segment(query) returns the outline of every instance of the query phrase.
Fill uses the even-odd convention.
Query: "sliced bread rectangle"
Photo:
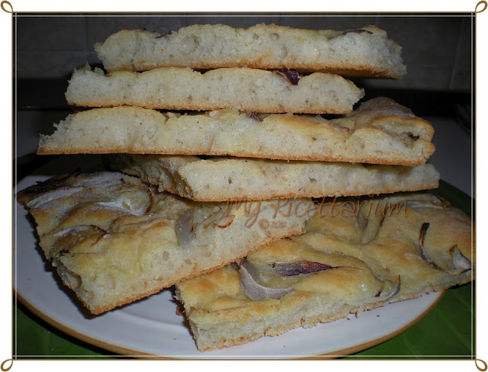
[[[141,71],[161,67],[177,66],[204,69],[224,67],[240,67],[244,66],[263,69],[294,69],[304,71],[321,71],[356,76],[398,78],[405,74],[406,70],[401,57],[401,47],[387,37],[387,32],[374,26],[368,26],[344,31],[326,30],[311,30],[273,25],[257,25],[246,29],[217,24],[215,25],[193,25],[165,34],[139,30],[122,30],[110,36],[104,41],[95,45],[95,49],[105,68],[110,71],[121,70]]]
[[[428,164],[412,167],[384,165],[369,165],[344,163],[281,161],[229,158],[215,158],[203,159],[191,156],[123,155],[112,155],[110,159],[110,166],[125,173],[137,176],[158,188],[193,200],[204,201],[249,200],[263,200],[279,198],[286,198],[367,195],[438,188],[439,174],[432,164]]]
[[[351,313],[357,313],[393,302],[414,298],[430,292],[469,282],[474,279],[475,255],[471,242],[471,222],[469,216],[454,208],[449,208],[433,196],[426,194],[405,194],[395,197],[367,199],[342,199],[319,206],[321,212],[307,221],[307,232],[300,236],[282,239],[252,254],[237,267],[232,265],[176,285],[176,297],[182,304],[193,336],[200,351],[226,347],[251,341],[264,336],[275,336],[297,327],[310,327],[320,322],[327,322],[344,317]]]
[[[235,110],[223,110],[194,115],[184,115],[176,113],[162,113],[154,110],[132,107],[122,107],[88,110],[71,115],[55,126],[56,130],[51,136],[40,136],[38,154],[83,153],[123,153],[146,154],[201,155],[226,155],[244,157],[291,160],[351,162],[402,165],[417,165],[425,163],[435,149],[431,141],[434,129],[428,122],[415,116],[410,110],[387,98],[376,98],[362,104],[359,109],[344,117],[328,120],[318,116],[287,115],[283,114],[261,115],[242,113]]]
[[[107,107],[127,105],[149,108],[177,110],[213,110],[229,108],[245,111],[272,113],[349,113],[354,105],[364,94],[363,90],[358,88],[350,81],[338,75],[322,73],[315,73],[301,77],[256,69],[242,68],[225,68],[207,71],[203,73],[186,68],[169,67],[156,69],[140,73],[123,71],[105,74],[99,69],[92,70],[85,68],[74,71],[66,92],[66,98],[69,104],[88,107]]]
[[[307,216],[283,216],[275,213],[276,201],[251,202],[238,204],[226,203],[198,203],[176,197],[171,194],[158,192],[138,179],[118,172],[100,172],[98,173],[59,176],[21,191],[17,196],[18,200],[28,208],[36,223],[40,246],[46,259],[56,270],[64,284],[71,289],[90,312],[98,314],[132,302],[158,292],[185,278],[190,278],[215,269],[238,259],[274,240],[287,236],[302,233]]]

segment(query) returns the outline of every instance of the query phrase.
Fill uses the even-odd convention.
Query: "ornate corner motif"
[[[477,3],[475,7],[475,13],[481,13],[485,11],[487,9],[488,5],[487,1],[483,0]]]
[[[5,359],[0,365],[1,372],[2,371],[9,371],[13,365],[13,363],[14,359]],[[2,7],[3,9],[3,4]]]
[[[483,372],[486,371],[487,371],[488,367],[487,363],[484,360],[480,359],[474,359],[475,365],[478,370]]]
[[[13,7],[11,3],[9,1],[5,0],[0,3],[1,10],[2,9],[4,12],[9,13],[14,13]]]

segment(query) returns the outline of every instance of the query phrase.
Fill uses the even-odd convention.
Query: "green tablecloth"
[[[393,338],[371,348],[347,357],[356,359],[385,358],[456,358],[469,359],[475,356],[474,333],[474,284],[469,284],[456,288],[449,289],[434,309],[415,325]],[[21,304],[13,305],[17,316],[14,320],[14,330],[17,334],[16,343],[14,338],[14,357],[21,358],[37,358],[70,356],[84,358],[104,358],[116,356],[111,352],[103,350],[78,340],[58,330],[37,317]],[[471,202],[470,198],[460,191],[445,183],[441,183],[438,194],[450,200],[453,204],[470,214]]]
[[[397,336],[376,346],[346,358],[394,358],[398,357],[417,358],[460,358],[469,359],[474,353],[471,331],[471,285],[465,285],[461,287],[448,290],[437,306],[425,317],[409,329]],[[18,358],[61,356],[67,355],[83,357],[90,356],[103,358],[113,356],[114,354],[85,343],[65,334],[38,318],[23,306],[19,304],[17,308],[17,354]]]

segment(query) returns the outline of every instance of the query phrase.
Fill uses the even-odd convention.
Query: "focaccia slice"
[[[219,158],[202,159],[197,157],[187,156],[131,155],[121,154],[110,156],[110,166],[125,173],[137,176],[160,189],[194,200],[204,201],[251,200],[262,200],[282,198],[367,195],[405,191],[413,191],[438,188],[439,174],[432,164],[428,164],[412,167],[385,165],[373,165],[319,162],[293,162],[251,159]]]
[[[217,24],[215,25],[192,25],[164,34],[139,30],[122,30],[108,37],[104,42],[95,44],[95,49],[105,68],[110,71],[119,70],[147,70],[159,67],[177,66],[204,69],[223,67],[240,67],[245,66],[263,69],[294,69],[304,71],[323,71],[352,76],[398,78],[405,74],[406,70],[401,57],[401,47],[387,37],[387,32],[374,26],[367,26],[355,29],[342,31],[328,30],[311,30],[273,25],[257,25],[246,29]]]
[[[424,163],[435,150],[431,141],[434,131],[429,123],[413,114],[410,110],[390,99],[382,97],[373,99],[362,104],[359,109],[347,116],[331,120],[327,120],[319,116],[281,115],[261,115],[241,113],[235,110],[223,110],[195,115],[182,115],[175,113],[163,113],[153,110],[131,107],[123,107],[89,110],[71,115],[56,125],[56,130],[51,136],[40,136],[38,154],[83,153],[124,153],[186,155],[225,155],[243,157],[290,160],[353,162],[401,165],[419,165]]]
[[[282,216],[276,213],[276,203],[271,201],[240,203],[197,203],[160,192],[142,183],[139,179],[116,172],[59,176],[21,191],[17,199],[28,208],[36,222],[40,245],[45,257],[57,271],[64,284],[71,288],[84,305],[95,315],[153,294],[183,279],[190,278],[222,266],[244,256],[265,244],[282,237],[302,233],[306,216]]]
[[[198,348],[202,351],[230,346],[254,340],[266,335],[274,336],[296,327],[310,327],[319,322],[326,322],[393,302],[417,297],[427,292],[445,289],[451,286],[465,283],[473,279],[474,256],[470,218],[459,210],[448,207],[430,194],[407,194],[388,198],[337,199],[327,203],[316,203],[317,215],[307,221],[306,233],[300,236],[282,239],[240,261],[240,266],[232,265],[202,276],[177,284],[176,298],[182,303]]]
[[[66,99],[70,105],[89,107],[108,107],[128,105],[157,109],[184,110],[213,110],[229,108],[245,111],[272,113],[351,113],[354,104],[364,96],[364,91],[355,86],[352,82],[338,75],[317,72],[306,76],[290,75],[269,71],[245,68],[225,68],[208,71],[204,73],[187,68],[166,67],[140,73],[123,71],[104,74],[102,70],[85,68],[75,70],[70,80],[66,93]]]

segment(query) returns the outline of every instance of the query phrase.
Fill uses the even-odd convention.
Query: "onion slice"
[[[371,216],[367,218],[367,222],[363,230],[362,229],[361,242],[362,244],[366,244],[370,242],[374,239],[375,239],[384,221],[385,217],[382,213],[381,215],[377,216],[378,215]]]
[[[424,261],[430,265],[434,268],[440,270],[444,271],[428,257],[424,249],[424,244],[425,236],[430,225],[430,223],[424,222],[421,226],[417,249],[418,249],[418,252]]]
[[[326,270],[338,268],[330,265],[317,262],[305,261],[296,261],[298,262],[286,263],[273,263],[271,266],[276,273],[283,276],[295,276],[295,275],[312,273]]]
[[[298,85],[298,83],[300,79],[298,72],[294,70],[286,69],[281,69],[272,71],[284,77],[293,85]]]
[[[249,117],[254,120],[256,121],[260,121],[260,122],[264,120],[259,116],[260,115],[256,112],[247,112],[248,117]]]
[[[401,288],[401,279],[400,274],[397,279],[397,281],[395,285],[389,280],[385,280],[383,283],[383,287],[382,288],[375,296],[381,298],[382,301],[388,301],[398,294],[400,292]]]
[[[389,301],[390,300],[397,295],[398,295],[401,289],[401,278],[399,274],[395,287],[391,287],[394,289],[387,294],[387,299],[386,297],[385,301]]]
[[[440,197],[433,194],[430,194],[430,200],[408,200],[406,201],[407,205],[407,207],[414,208],[426,208],[441,209],[445,209],[449,207],[450,206],[450,202],[446,199]]]
[[[457,245],[454,245],[450,250],[449,252],[451,253],[453,266],[456,270],[457,271],[452,273],[455,274],[460,274],[465,272],[471,270],[471,261],[466,257],[463,254],[457,247]]]
[[[26,204],[28,208],[44,208],[48,204],[59,199],[66,198],[70,196],[83,190],[83,187],[65,187],[44,193],[37,197],[31,200]]]
[[[251,300],[255,301],[267,299],[271,298],[276,299],[280,298],[287,294],[293,292],[294,288],[273,288],[264,286],[260,284],[256,281],[251,273],[256,274],[254,268],[251,263],[245,260],[242,260],[239,265],[239,271],[241,283],[243,289],[245,293]]]
[[[89,177],[80,179],[74,182],[73,186],[79,186],[88,188],[97,187],[107,187],[124,183],[118,172],[106,172],[98,172],[93,174]]]
[[[189,246],[191,242],[194,238],[194,225],[193,223],[195,210],[193,208],[187,210],[180,216],[176,222],[176,226],[175,227],[176,233],[180,247],[185,248]]]

